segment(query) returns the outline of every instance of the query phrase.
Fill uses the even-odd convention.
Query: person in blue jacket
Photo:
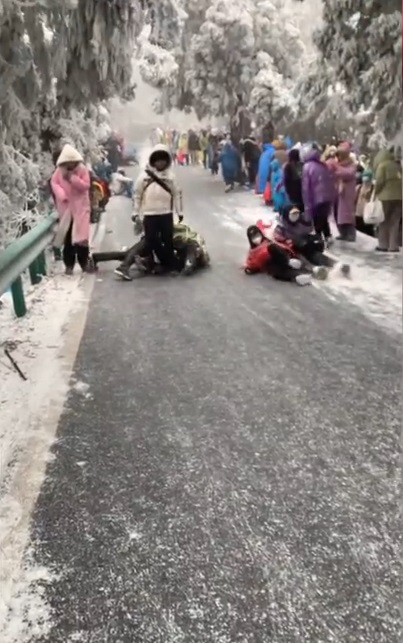
[[[287,196],[286,191],[284,185],[284,181],[283,170],[278,160],[274,158],[270,165],[270,175],[271,191],[274,210],[275,212],[279,212],[287,203]]]
[[[222,174],[226,187],[226,192],[229,192],[233,190],[238,176],[239,162],[239,154],[237,150],[230,139],[227,139],[222,148],[219,158],[219,162],[221,165]]]
[[[275,150],[274,146],[270,143],[264,143],[263,146],[262,153],[260,157],[259,164],[258,172],[257,189],[257,194],[263,194],[265,190],[268,180],[271,161],[272,161],[274,156]]]

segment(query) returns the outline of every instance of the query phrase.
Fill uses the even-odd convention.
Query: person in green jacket
[[[378,234],[378,244],[377,251],[382,252],[399,252],[399,247],[401,243],[402,198],[402,169],[401,162],[396,159],[394,151],[389,149],[380,151],[375,158],[374,162],[375,180],[375,197],[382,203],[384,215],[384,221],[379,225]]]
[[[202,155],[203,165],[205,169],[208,169],[208,148],[209,142],[208,137],[206,131],[202,131],[200,136],[199,139],[200,149],[202,153]]]

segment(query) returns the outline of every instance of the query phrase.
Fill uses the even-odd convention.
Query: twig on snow
[[[27,381],[28,378],[25,375],[20,368],[15,360],[12,356],[10,352],[7,348],[4,348],[4,352],[10,361],[12,365],[21,378],[22,380]]]

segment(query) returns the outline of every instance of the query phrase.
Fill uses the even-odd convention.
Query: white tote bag
[[[384,220],[384,214],[382,202],[375,198],[375,192],[374,190],[371,199],[364,207],[363,218],[365,224],[377,226],[381,224]]]

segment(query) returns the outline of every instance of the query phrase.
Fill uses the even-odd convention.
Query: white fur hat
[[[83,157],[73,146],[69,144],[65,144],[57,160],[56,166],[59,166],[66,163],[78,163],[83,162]]]

